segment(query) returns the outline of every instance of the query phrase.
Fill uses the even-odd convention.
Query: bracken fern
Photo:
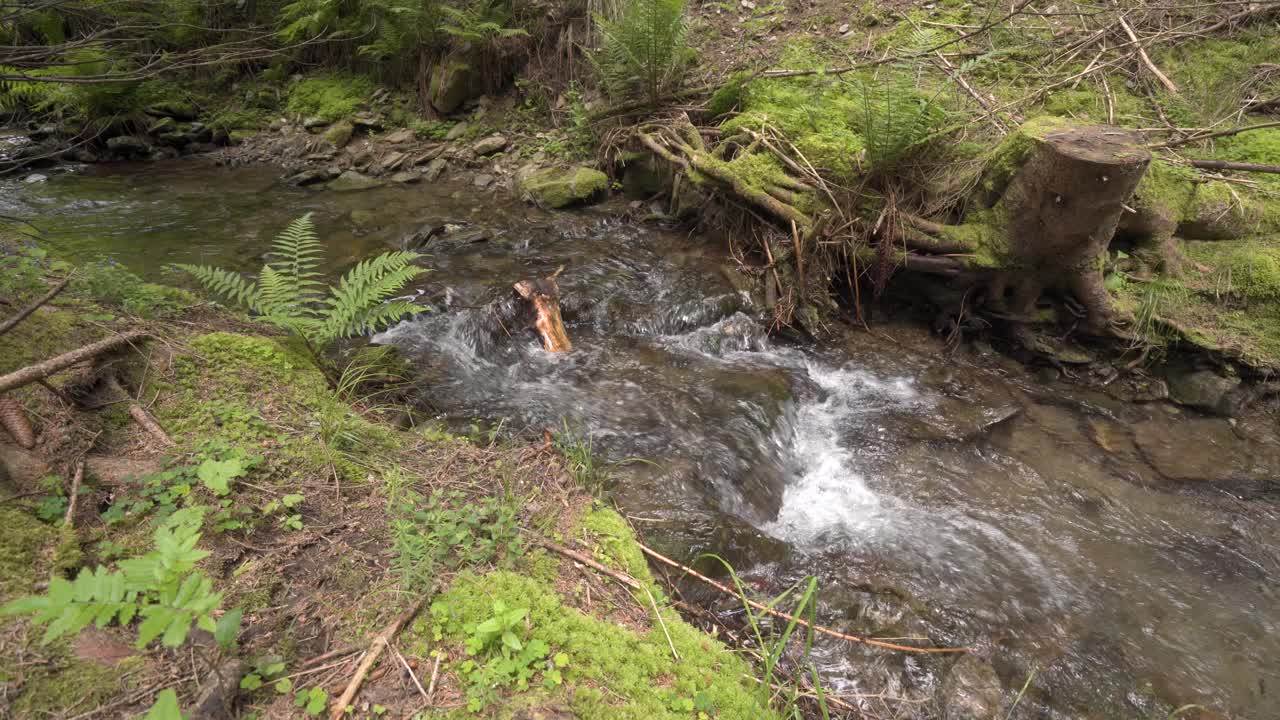
[[[375,331],[405,316],[419,312],[423,309],[405,301],[387,301],[398,291],[426,269],[412,265],[420,254],[409,252],[388,252],[360,263],[341,278],[336,287],[325,288],[319,268],[323,250],[315,232],[311,216],[307,214],[291,223],[276,239],[256,283],[228,270],[209,266],[181,265],[177,266],[192,275],[208,289],[258,313],[262,320],[299,335],[313,352],[336,340]]]
[[[600,52],[592,59],[606,93],[615,99],[640,97],[655,105],[682,82],[693,53],[686,42],[687,26],[685,0],[629,0],[616,20],[597,16],[595,21],[600,30],[603,42]]]

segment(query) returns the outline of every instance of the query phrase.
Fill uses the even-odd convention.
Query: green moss
[[[57,531],[22,509],[9,505],[0,505],[0,604],[33,591],[36,581],[48,573],[47,561],[42,560],[42,555],[47,546],[56,541]],[[0,622],[8,622],[6,618],[0,618]]]
[[[589,535],[589,542],[595,542],[605,554],[603,560],[644,582],[653,583],[647,562],[637,543],[633,530],[623,517],[611,509],[602,507],[583,514],[579,521],[580,528]]]
[[[738,72],[731,75],[724,85],[716,90],[708,102],[707,113],[713,117],[718,117],[733,111],[741,104],[744,90],[750,78],[750,73]]]
[[[1161,91],[1159,98],[1171,122],[1180,126],[1205,126],[1237,111],[1246,96],[1273,97],[1280,94],[1280,78],[1274,74],[1257,81],[1257,68],[1280,57],[1280,36],[1273,32],[1242,32],[1229,39],[1192,39],[1186,42],[1159,44],[1150,49],[1153,60],[1178,86],[1181,92],[1175,97]]]
[[[29,668],[23,675],[21,689],[8,707],[11,718],[67,717],[76,713],[111,701],[136,688],[136,683],[129,678],[139,676],[138,670],[144,662],[140,657],[126,659],[115,665],[106,665],[84,660],[68,659],[51,665]],[[0,678],[5,679],[6,671],[0,669]]]
[[[1280,304],[1280,240],[1273,239],[1269,241],[1258,240],[1200,242],[1185,243],[1184,250],[1190,258],[1212,269],[1214,288],[1223,294],[1236,296],[1249,301],[1259,301]],[[1270,308],[1274,311],[1280,312],[1280,308]]]
[[[106,331],[84,322],[75,311],[46,307],[8,332],[0,344],[0,372],[11,372],[35,362],[75,348],[105,337]]]
[[[642,633],[586,615],[564,604],[551,586],[507,571],[484,575],[460,574],[433,607],[432,620],[445,628],[447,639],[460,643],[468,634],[468,629],[492,616],[494,602],[501,602],[509,608],[528,608],[526,640],[538,639],[549,644],[552,654],[566,653],[565,685],[552,691],[529,691],[516,705],[564,702],[583,720],[644,720],[693,717],[693,701],[700,696],[702,704],[714,708],[713,716],[727,720],[737,718],[754,720],[777,717],[762,701],[759,688],[743,677],[751,672],[748,665],[716,641],[688,625],[670,608],[661,608],[663,621],[680,657],[676,662],[659,623]],[[501,717],[511,710],[510,704],[495,712]],[[414,629],[425,632],[425,623]]]
[[[533,200],[544,207],[559,208],[590,201],[603,195],[609,189],[609,180],[605,174],[595,169],[583,167],[576,167],[570,170],[551,168],[535,172],[520,181],[520,186]]]
[[[1066,88],[1051,92],[1045,99],[1039,111],[1048,115],[1084,120],[1094,123],[1108,123],[1113,115],[1116,125],[1133,125],[1148,112],[1149,103],[1146,99],[1133,94],[1122,83],[1112,83],[1109,105],[1107,93],[1090,85],[1072,89]],[[1083,67],[1075,72],[1084,71]]]
[[[329,75],[307,78],[299,81],[290,87],[286,107],[293,114],[306,117],[316,117],[327,122],[333,122],[350,115],[357,111],[373,91],[372,82],[366,77],[353,76]]]
[[[1013,178],[1020,170],[1027,157],[1038,141],[1051,132],[1074,125],[1071,119],[1049,115],[1030,118],[1013,132],[1008,135],[990,153],[986,161],[979,186],[984,205],[990,206],[995,203]]]
[[[172,317],[198,302],[197,298],[189,292],[178,288],[145,282],[136,275],[113,261],[84,265],[79,271],[78,290],[77,294],[100,305],[121,310],[129,314],[145,318]]]

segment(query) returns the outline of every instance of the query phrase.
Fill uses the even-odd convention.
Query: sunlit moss
[[[300,116],[315,117],[327,122],[333,122],[353,114],[362,105],[372,92],[373,86],[368,78],[357,76],[326,75],[307,78],[299,81],[289,88],[287,104],[288,111]]]

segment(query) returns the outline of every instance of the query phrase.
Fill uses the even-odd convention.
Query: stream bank
[[[812,575],[820,582],[819,619],[845,632],[872,637],[916,637],[973,650],[963,667],[946,660],[893,656],[819,639],[813,657],[829,689],[848,695],[889,694],[901,712],[928,718],[947,712],[946,688],[979,686],[1004,709],[1036,668],[1018,712],[1082,714],[1101,707],[1156,718],[1191,702],[1239,716],[1265,716],[1271,648],[1243,639],[1274,636],[1268,600],[1276,559],[1265,539],[1274,535],[1275,410],[1268,400],[1234,421],[1194,415],[1161,401],[1156,379],[1137,372],[1108,380],[1110,364],[1097,362],[1041,377],[979,342],[953,351],[921,325],[889,322],[814,345],[770,337],[762,306],[734,286],[722,268],[725,249],[711,241],[622,222],[607,208],[552,215],[496,195],[478,199],[467,185],[388,186],[350,194],[291,187],[264,168],[230,168],[182,163],[122,167],[55,176],[16,195],[31,213],[42,207],[49,243],[96,268],[114,258],[152,279],[171,282],[170,261],[254,267],[270,233],[303,212],[314,211],[337,271],[425,226],[452,228],[424,234],[432,271],[412,291],[429,311],[377,338],[401,352],[414,386],[411,402],[462,435],[583,433],[601,465],[618,462],[604,489],[660,552],[717,575],[700,553],[720,553],[760,597],[769,598]],[[563,314],[576,350],[562,357],[542,353],[533,335],[496,325],[485,308],[508,294],[511,277],[547,276],[562,266]],[[324,427],[311,401],[270,402],[288,427],[297,413]],[[683,595],[733,621],[732,603],[683,584]],[[330,496],[332,478],[320,468],[304,495]],[[1247,676],[1229,659],[1240,647],[1251,658]],[[1240,601],[1225,609],[1219,601],[1226,587]],[[238,413],[219,417],[236,427]],[[342,486],[367,482],[354,474]]]

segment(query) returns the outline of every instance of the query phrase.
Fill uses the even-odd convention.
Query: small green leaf
[[[283,506],[287,508],[292,508],[304,501],[304,496],[301,494],[286,494],[280,499]]]
[[[229,649],[233,647],[241,625],[243,610],[239,607],[225,613],[217,622],[213,634],[218,645],[224,649]]]
[[[274,687],[275,691],[279,694],[286,694],[293,689],[293,682],[288,677],[275,682]]]
[[[568,665],[570,661],[569,657],[565,652],[560,652],[555,655],[553,659],[554,665],[558,668],[562,668]]]
[[[197,477],[205,486],[218,495],[226,495],[230,490],[230,481],[243,475],[245,471],[244,460],[237,458],[232,458],[225,460],[216,460],[211,458],[205,460],[197,469]]]
[[[183,720],[176,693],[173,689],[165,689],[159,693],[156,700],[147,713],[144,720]]]
[[[240,682],[239,687],[242,689],[252,691],[262,687],[263,683],[261,676],[252,673],[243,677]]]

